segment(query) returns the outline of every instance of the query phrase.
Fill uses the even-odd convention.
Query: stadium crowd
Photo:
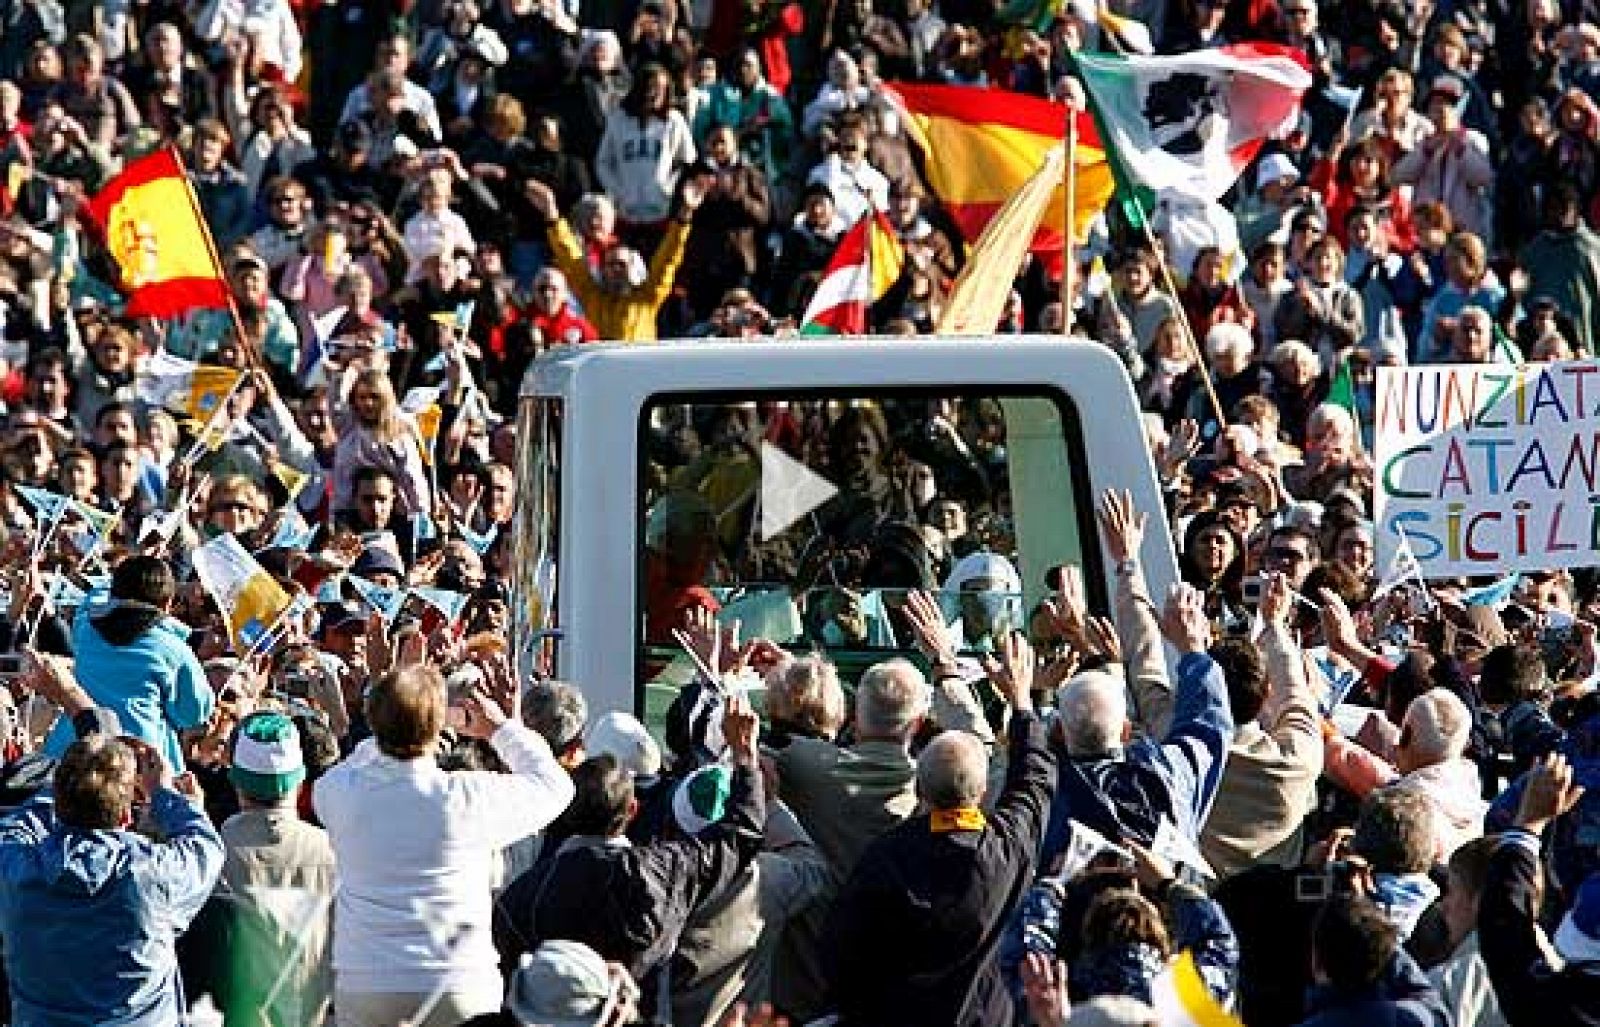
[[[1109,610],[1090,610],[1082,572],[1067,566],[1032,610],[1017,604],[1004,421],[992,403],[745,406],[653,425],[651,487],[667,508],[651,541],[650,642],[684,645],[700,668],[655,732],[511,653],[517,392],[529,361],[552,346],[793,334],[842,233],[874,209],[887,212],[907,259],[871,319],[884,336],[932,333],[970,246],[925,180],[928,164],[960,155],[920,151],[886,82],[917,81],[1072,99],[1074,49],[1116,46],[1095,3],[961,0],[0,0],[0,528],[5,576],[0,645],[0,931],[8,1022],[19,1024],[896,1024],[1211,1024],[1224,1008],[1249,1024],[1600,1024],[1600,567],[1532,573],[1487,604],[1468,582],[1395,581],[1374,559],[1374,368],[1388,364],[1566,360],[1600,346],[1600,9],[1580,0],[1106,0],[1166,54],[1264,40],[1303,50],[1315,75],[1298,123],[1266,145],[1222,204],[1159,203],[1148,236],[1110,210],[1078,251],[1068,311],[1056,259],[1028,258],[996,334],[1047,331],[1110,347],[1128,368],[1168,507],[1183,584],[1153,597],[1138,553],[1153,522],[1119,492],[1097,496],[1096,520],[1115,585]],[[805,610],[805,638],[739,640],[715,620],[714,565],[810,587],[805,552],[747,553],[705,519],[705,453],[753,454],[767,441],[847,486],[819,522],[837,591],[899,590],[871,615],[916,646],[847,680],[826,653],[874,634],[861,606]],[[129,162],[170,147],[182,155],[236,309],[129,317],[120,271],[85,206]],[[229,535],[299,602],[269,646],[247,644],[197,576],[195,553]],[[178,418],[143,387],[155,354],[242,372],[215,424]]]

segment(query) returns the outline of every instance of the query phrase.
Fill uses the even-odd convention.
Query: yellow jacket
[[[647,341],[656,339],[656,314],[669,293],[685,251],[690,225],[674,217],[651,260],[645,282],[622,293],[610,292],[601,287],[587,265],[581,244],[564,218],[549,225],[547,233],[556,264],[567,277],[571,291],[582,306],[584,314],[604,341]]]

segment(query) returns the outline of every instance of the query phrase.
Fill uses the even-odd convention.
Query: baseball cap
[[[1286,178],[1298,181],[1301,176],[1298,169],[1287,155],[1280,153],[1272,153],[1262,159],[1257,169],[1256,184],[1258,189]]]
[[[611,981],[605,961],[597,952],[582,943],[566,940],[550,940],[542,943],[534,952],[523,954],[512,976],[504,1007],[518,1024],[554,1027],[591,1027],[611,996]]]
[[[588,756],[610,755],[635,777],[652,777],[659,773],[661,765],[661,755],[659,747],[644,725],[632,715],[621,711],[610,711],[598,718],[586,732],[585,751]]]
[[[404,579],[406,571],[400,558],[389,545],[368,545],[356,560],[351,568],[351,572],[359,576],[366,577],[374,573],[390,573]]]
[[[1459,101],[1466,95],[1466,88],[1464,83],[1458,76],[1451,74],[1441,74],[1433,79],[1429,86],[1426,99],[1430,99],[1437,94],[1442,94],[1453,100]]]
[[[323,604],[319,607],[321,614],[321,626],[323,634],[355,626],[364,628],[367,622],[367,613],[365,607],[353,601],[343,601]]]

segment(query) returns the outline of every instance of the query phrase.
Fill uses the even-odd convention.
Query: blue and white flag
[[[468,600],[467,595],[454,591],[429,587],[414,587],[409,590],[409,594],[418,598],[440,612],[445,617],[448,624],[453,625],[465,610]]]
[[[346,579],[355,590],[360,598],[383,617],[386,626],[391,625],[399,614],[404,605],[407,594],[404,590],[387,588],[355,575],[348,575]]]
[[[296,508],[290,506],[284,513],[278,524],[273,536],[264,549],[277,549],[304,550],[309,548],[317,532],[317,526],[309,524]]]
[[[62,517],[66,510],[72,506],[72,500],[65,496],[48,490],[15,483],[13,489],[35,512],[38,520],[42,525],[56,522]]]
[[[491,524],[487,531],[480,533],[472,529],[469,524],[464,521],[457,525],[457,530],[461,537],[481,556],[487,553],[497,537],[499,530],[499,524]]]
[[[1520,573],[1514,572],[1488,585],[1466,591],[1462,596],[1462,601],[1469,606],[1490,606],[1497,610],[1502,610],[1509,605],[1512,595],[1521,579]]]

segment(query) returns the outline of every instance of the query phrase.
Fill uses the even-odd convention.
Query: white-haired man
[[[1235,734],[1223,672],[1209,654],[1210,628],[1200,592],[1180,585],[1169,598],[1158,627],[1138,560],[1146,519],[1127,494],[1107,493],[1102,504],[1101,517],[1107,548],[1117,573],[1117,613],[1131,682],[1112,670],[1096,669],[1075,674],[1057,693],[1061,778],[1043,848],[1043,865],[1049,867],[1070,842],[1072,822],[1078,822],[1111,839],[1126,838],[1148,846],[1164,818],[1191,841],[1197,839],[1219,787],[1227,748]],[[1159,635],[1164,635],[1180,653],[1176,690],[1169,683]],[[1128,700],[1130,684],[1139,707],[1130,715]],[[1135,739],[1135,720],[1143,732]]]
[[[797,736],[773,755],[779,794],[829,863],[838,880],[846,879],[866,846],[914,813],[918,802],[915,787],[916,764],[910,754],[911,741],[929,715],[943,727],[972,734],[984,750],[992,737],[973,691],[954,671],[956,658],[951,637],[932,598],[917,593],[907,603],[915,624],[926,626],[924,646],[933,653],[935,684],[932,690],[922,672],[906,660],[894,659],[870,667],[860,678],[855,695],[854,743],[845,748],[822,738]],[[801,1021],[824,1013],[822,968],[817,963],[823,918],[808,915],[792,925],[779,956],[773,984],[775,1001]]]
[[[1055,761],[1032,703],[1033,652],[1015,632],[1001,643],[1001,664],[990,676],[1011,707],[1008,750],[1011,754],[1005,784],[991,809],[983,808],[988,776],[988,751],[983,741],[965,731],[945,731],[928,744],[917,763],[916,788],[924,810],[870,844],[839,893],[824,946],[832,994],[842,1025],[900,1023],[1010,1024],[1012,1003],[1001,980],[995,956],[1003,929],[1035,874],[1040,840],[1055,785]]]
[[[1436,812],[1437,859],[1446,861],[1460,845],[1482,835],[1486,804],[1481,797],[1480,780],[1476,766],[1464,757],[1471,733],[1471,714],[1463,700],[1444,688],[1434,688],[1416,697],[1407,708],[1392,763],[1335,733],[1325,740],[1324,773],[1331,780],[1362,798],[1379,788],[1396,787],[1417,790],[1429,799]]]

